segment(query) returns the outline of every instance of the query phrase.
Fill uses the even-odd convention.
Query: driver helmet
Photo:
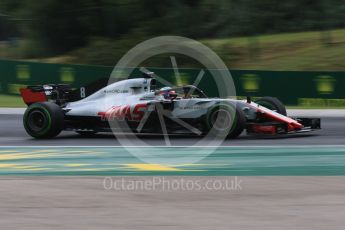
[[[162,95],[165,99],[169,99],[169,92],[170,92],[172,88],[170,87],[164,87],[160,89],[160,95]]]

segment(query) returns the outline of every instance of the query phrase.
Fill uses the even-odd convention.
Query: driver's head
[[[170,87],[164,87],[160,89],[160,95],[162,95],[165,99],[169,99],[169,92],[170,92],[172,88]]]

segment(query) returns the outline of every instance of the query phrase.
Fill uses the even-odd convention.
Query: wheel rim
[[[222,131],[229,130],[231,129],[232,123],[232,119],[231,115],[228,110],[223,109],[219,109],[213,113],[211,117],[211,126],[216,130]]]
[[[47,125],[47,119],[45,115],[42,111],[39,110],[35,110],[31,112],[28,117],[28,126],[30,129],[31,130],[35,132],[39,132],[45,129]]]

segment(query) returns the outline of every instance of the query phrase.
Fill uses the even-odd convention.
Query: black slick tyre
[[[206,115],[206,126],[210,135],[221,138],[236,138],[242,133],[245,128],[246,122],[246,118],[244,112],[238,107],[234,105],[226,104],[219,104],[214,106],[209,109]]]
[[[38,102],[40,103],[35,103],[29,106],[26,110],[23,119],[24,127],[27,133],[31,136],[38,139],[45,139],[52,138],[56,136],[63,130],[64,126],[64,114],[61,108],[56,104],[49,102]]]
[[[285,107],[283,103],[278,99],[274,97],[263,97],[259,99],[254,102],[256,103],[267,108],[285,116],[287,115],[287,112]]]

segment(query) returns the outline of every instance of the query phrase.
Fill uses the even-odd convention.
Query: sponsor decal
[[[101,118],[102,121],[115,121],[113,120],[124,121],[126,120],[131,121],[139,121],[143,118],[145,111],[147,108],[147,104],[136,104],[132,110],[130,105],[114,106],[109,109],[105,112],[99,112],[98,114]]]
[[[75,70],[73,68],[69,67],[62,67],[60,70],[60,80],[65,83],[70,84],[74,82],[75,80]]]
[[[246,74],[242,76],[241,75],[242,87],[245,92],[258,92],[260,89],[260,79],[258,75],[254,74]]]
[[[130,91],[126,90],[115,89],[111,90],[104,90],[104,93],[109,94],[116,94],[127,93]]]
[[[316,88],[318,93],[321,94],[330,94],[334,93],[336,81],[332,76],[319,76],[314,80],[316,83]]]
[[[17,79],[20,80],[29,80],[30,78],[30,70],[29,65],[17,65]]]
[[[208,107],[206,106],[182,106],[178,107],[178,109],[185,110],[200,110],[205,109]]]

